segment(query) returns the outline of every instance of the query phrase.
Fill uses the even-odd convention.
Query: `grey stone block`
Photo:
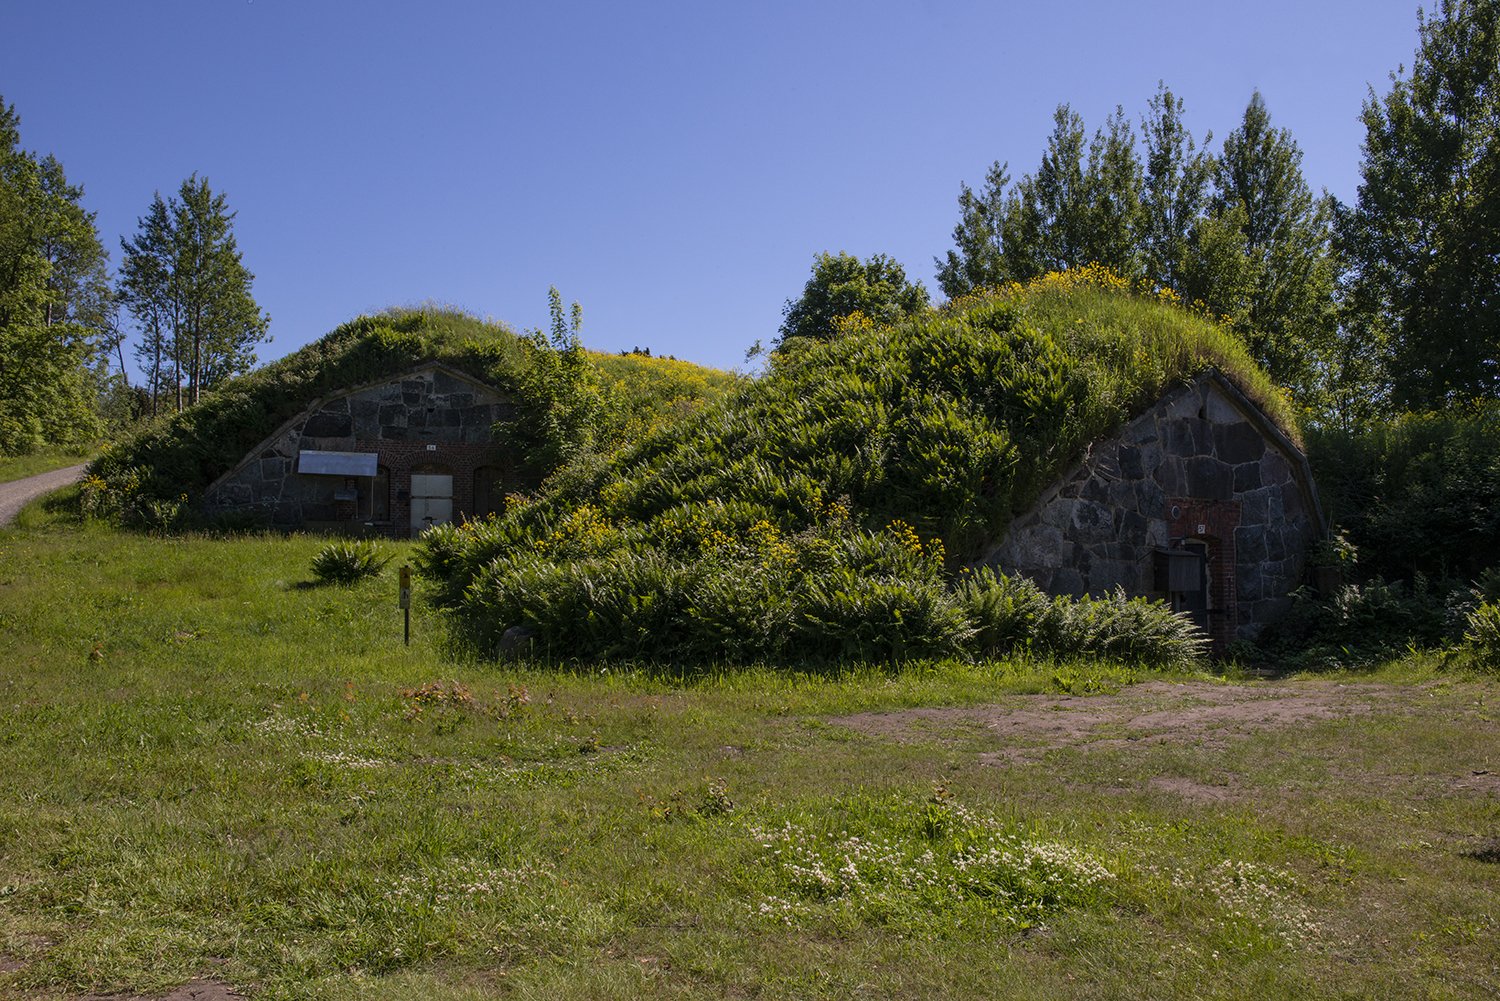
[[[1219,460],[1204,456],[1196,456],[1186,461],[1187,496],[1200,499],[1219,500],[1229,500],[1233,494],[1233,475],[1229,467]]]
[[[1216,425],[1213,430],[1213,441],[1215,453],[1219,459],[1232,465],[1259,461],[1265,453],[1266,443],[1261,433],[1248,422],[1241,421],[1237,423]]]
[[[353,433],[353,423],[347,409],[343,413],[331,412],[326,409],[314,414],[306,423],[303,430],[303,437],[324,438],[347,437]]]

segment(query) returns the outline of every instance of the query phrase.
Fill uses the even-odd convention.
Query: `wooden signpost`
[[[410,646],[410,605],[411,599],[410,576],[410,566],[402,566],[399,571],[399,593],[398,606],[403,610],[404,622],[404,644]]]

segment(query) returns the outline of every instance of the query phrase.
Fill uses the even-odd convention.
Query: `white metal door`
[[[452,521],[453,476],[445,474],[413,474],[411,478],[411,527],[414,535],[433,525]]]

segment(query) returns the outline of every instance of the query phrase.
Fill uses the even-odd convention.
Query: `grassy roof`
[[[195,497],[257,445],[317,399],[398,375],[424,363],[440,362],[514,395],[531,360],[531,346],[510,328],[446,308],[397,309],[352,320],[314,342],[247,375],[229,381],[196,404],[159,418],[111,447],[94,463],[93,471],[107,478],[133,468],[142,471],[141,494],[156,498]],[[681,400],[698,400],[723,394],[736,380],[731,374],[668,359],[594,355],[601,377],[613,394],[620,420],[643,426],[641,415],[669,408]]]

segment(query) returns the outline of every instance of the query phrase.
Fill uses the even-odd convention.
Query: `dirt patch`
[[[940,738],[980,728],[1001,741],[1002,748],[982,753],[981,760],[993,763],[1031,761],[1058,747],[1101,749],[1158,744],[1222,748],[1235,739],[1268,730],[1365,715],[1378,705],[1383,711],[1410,705],[1421,693],[1414,689],[1371,684],[1319,685],[1252,684],[1248,685],[1148,682],[1112,694],[1083,697],[1059,696],[1016,696],[997,703],[976,707],[930,708],[855,714],[830,721],[866,734],[904,741]]]
[[[172,990],[166,994],[150,997],[135,995],[92,995],[77,999],[77,1001],[244,1001],[246,995],[237,992],[224,983],[214,980],[195,980]]]
[[[1239,789],[1234,783],[1216,784],[1203,783],[1183,776],[1163,774],[1151,777],[1146,784],[1149,789],[1178,796],[1189,801],[1204,803],[1223,803],[1235,800],[1239,797]]]

